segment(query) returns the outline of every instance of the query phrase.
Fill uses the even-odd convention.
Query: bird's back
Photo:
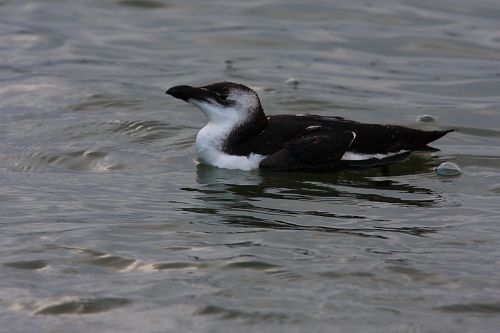
[[[438,139],[453,130],[435,131],[427,131],[391,125],[367,124],[345,119],[340,117],[309,115],[276,115],[268,117],[267,125],[257,134],[239,142],[234,142],[226,147],[228,153],[236,155],[247,155],[251,153],[266,155],[276,152],[289,142],[306,134],[308,130],[321,128],[323,131],[335,133],[350,131],[355,133],[355,138],[347,151],[363,154],[381,154],[392,153],[404,150],[426,150],[431,148],[426,145]]]

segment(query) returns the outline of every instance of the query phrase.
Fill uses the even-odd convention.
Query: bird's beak
[[[193,100],[216,101],[218,99],[218,95],[215,93],[203,88],[199,88],[186,85],[176,86],[172,87],[166,91],[166,93],[176,98],[189,102]]]

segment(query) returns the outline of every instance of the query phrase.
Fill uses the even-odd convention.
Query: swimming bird
[[[222,168],[248,170],[260,168],[281,171],[299,170],[308,171],[333,171],[343,168],[353,168],[381,166],[403,160],[414,150],[437,150],[426,145],[454,130],[426,131],[394,125],[367,124],[334,116],[323,116],[306,114],[266,116],[256,92],[245,85],[229,82],[219,82],[199,87],[185,85],[175,86],[167,90],[167,94],[196,106],[207,116],[208,122],[198,133],[196,139],[196,148],[199,162]]]

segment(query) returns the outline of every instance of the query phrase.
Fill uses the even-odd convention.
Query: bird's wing
[[[404,126],[389,125],[367,124],[344,120],[329,121],[329,124],[333,128],[339,130],[349,130],[356,133],[356,139],[350,147],[350,151],[366,154],[376,154],[393,153],[405,150],[434,150],[427,144],[440,138],[453,130],[435,131],[427,131],[403,127]]]
[[[356,136],[354,132],[350,131],[332,131],[331,129],[318,126],[312,126],[302,132],[299,137],[286,143],[281,149],[262,160],[259,167],[263,169],[280,170],[330,170],[339,166],[341,158],[348,149]]]
[[[345,159],[341,161],[339,166],[345,168],[361,168],[359,169],[365,168],[380,167],[405,160],[413,151],[402,151],[400,152],[385,155],[381,154],[377,154],[378,156],[374,156],[366,155],[366,158],[353,160]]]

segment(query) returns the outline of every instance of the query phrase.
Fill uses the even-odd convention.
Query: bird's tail
[[[435,151],[440,150],[427,145],[430,143],[442,137],[448,133],[456,131],[453,129],[448,130],[425,131],[420,132],[424,135],[420,135],[419,140],[414,141],[408,144],[404,149],[415,150]]]

